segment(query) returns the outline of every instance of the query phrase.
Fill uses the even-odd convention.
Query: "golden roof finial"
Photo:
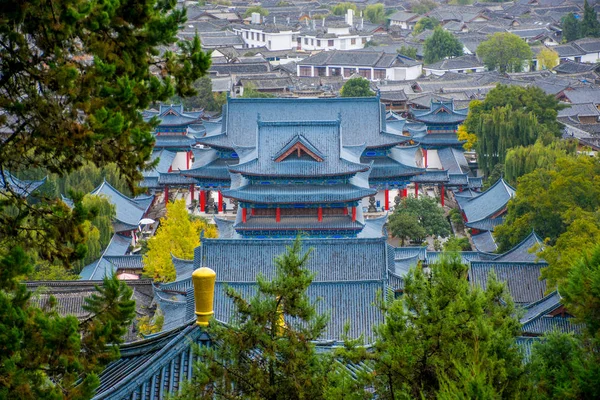
[[[209,321],[214,313],[213,309],[214,295],[214,289],[216,278],[216,273],[211,269],[206,267],[202,267],[195,270],[192,275],[192,279],[194,288],[196,323],[199,326],[204,327],[208,326]]]

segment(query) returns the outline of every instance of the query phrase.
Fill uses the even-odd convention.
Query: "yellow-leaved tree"
[[[159,228],[154,236],[148,240],[148,252],[143,256],[144,274],[156,280],[165,282],[172,281],[176,278],[176,273],[172,259],[172,255],[178,258],[191,260],[194,256],[194,249],[200,245],[200,232],[204,229],[204,237],[217,238],[216,226],[209,224],[206,220],[190,216],[186,206],[185,200],[181,199],[167,205],[167,214],[162,220]]]
[[[559,64],[559,54],[554,50],[544,47],[538,54],[537,59],[540,66],[544,69],[550,70]]]
[[[464,145],[463,146],[464,149],[468,151],[472,150],[474,146],[477,141],[477,136],[474,134],[468,132],[465,126],[466,125],[460,125],[457,131],[457,135],[459,140],[462,141],[466,141]]]

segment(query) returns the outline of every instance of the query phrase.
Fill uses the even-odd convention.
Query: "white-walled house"
[[[412,29],[417,24],[418,20],[422,18],[419,14],[403,11],[398,11],[392,15],[388,18],[390,27],[398,26],[402,29]]]
[[[372,39],[372,35],[368,34],[364,34],[352,29],[350,25],[342,23],[326,26],[303,29],[297,36],[297,48],[303,50],[309,51],[330,50],[352,50],[364,48],[365,44]]]
[[[297,63],[297,76],[302,77],[335,76],[341,76],[348,78],[356,74],[372,81],[389,80],[414,80],[422,74],[422,64],[415,60],[397,54],[374,51],[322,51]]]
[[[291,27],[275,25],[241,25],[233,27],[233,31],[242,38],[245,43],[246,48],[265,47],[269,50],[290,50],[296,47],[296,43],[295,38],[299,31],[295,31]]]

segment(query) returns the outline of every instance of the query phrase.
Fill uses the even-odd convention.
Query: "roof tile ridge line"
[[[533,228],[532,231],[522,240],[512,248],[506,252],[497,256],[494,260],[500,259],[500,258],[510,254],[515,251],[519,248],[528,240],[532,237],[539,238],[535,232]],[[536,253],[536,257],[545,262],[545,260],[540,259],[542,258],[537,257]],[[528,251],[529,253],[529,249],[527,249]]]
[[[556,289],[551,292],[540,299],[534,302],[530,303],[523,307],[525,309],[529,309],[533,307],[542,303],[550,298],[556,294],[559,296],[559,300],[561,298],[559,292],[558,294],[558,289]]]
[[[181,258],[176,256],[171,252],[170,251],[171,258],[177,260],[186,262],[190,262],[193,263],[194,261],[193,259],[191,260]]]

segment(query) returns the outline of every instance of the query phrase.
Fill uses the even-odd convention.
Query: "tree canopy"
[[[408,45],[406,46],[402,46],[396,50],[398,54],[402,55],[409,58],[416,59],[417,57],[417,49]]]
[[[172,256],[183,259],[190,260],[194,258],[194,249],[201,245],[200,234],[204,231],[204,237],[211,238],[217,237],[217,231],[215,225],[210,225],[203,219],[190,217],[184,198],[167,204],[167,212],[165,217],[160,220],[161,224],[155,235],[148,240],[148,251],[143,257],[144,273],[158,281],[173,281],[176,277]]]
[[[427,236],[436,236],[447,237],[450,233],[450,225],[444,214],[444,210],[438,205],[436,200],[429,197],[422,197],[418,198],[408,197],[403,199],[401,204],[395,209],[393,214],[389,217],[389,225],[392,235],[401,239],[402,243],[408,239],[415,241],[422,240]]]
[[[523,70],[525,63],[533,59],[533,54],[527,43],[518,36],[509,32],[496,32],[487,40],[478,45],[476,52],[489,70],[493,70],[498,69],[501,73],[512,72],[519,72]]]
[[[226,101],[226,94],[224,93],[220,95],[212,92],[212,82],[209,76],[204,76],[194,82],[193,86],[196,91],[195,95],[182,98],[178,96],[174,96],[170,101],[175,104],[180,103],[186,108],[202,109],[209,111],[219,112]]]
[[[424,62],[427,64],[431,64],[449,57],[455,57],[463,55],[463,44],[450,32],[446,31],[438,25],[431,36],[425,40],[424,47]]]
[[[527,174],[520,177],[515,198],[509,202],[505,222],[494,230],[494,235],[499,246],[499,251],[505,251],[521,241],[534,229],[537,234],[547,241],[544,249],[538,254],[549,263],[549,267],[543,270],[543,276],[548,279],[549,288],[564,280],[574,258],[578,257],[600,240],[600,216],[598,212],[600,205],[600,182],[597,177],[600,172],[600,160],[584,156],[562,156],[544,167],[540,167]]]
[[[594,6],[590,5],[588,1],[586,0],[584,2],[584,11],[583,18],[579,26],[581,37],[600,37],[600,21],[598,21],[597,13]]]
[[[440,25],[440,22],[436,19],[432,17],[425,17],[418,20],[413,30],[413,35],[416,35],[415,36],[419,34],[425,30],[432,30],[436,27]]]
[[[556,51],[546,47],[545,47],[538,53],[537,60],[542,69],[546,69],[548,70],[552,69],[559,64],[559,55]]]
[[[379,3],[375,4],[371,4],[367,5],[363,11],[365,18],[370,22],[376,24],[381,24],[385,22],[387,18],[387,15],[383,4]]]
[[[370,82],[364,78],[358,77],[349,79],[343,86],[341,90],[341,97],[366,97],[373,96],[375,93],[371,91],[370,86]]]
[[[341,16],[346,14],[348,9],[352,9],[356,14],[357,9],[356,5],[354,3],[348,2],[339,2],[331,7],[331,10],[332,14],[336,15]]]
[[[514,305],[504,286],[491,277],[485,291],[470,285],[467,279],[467,266],[462,264],[458,253],[446,253],[427,271],[419,267],[413,267],[405,278],[402,296],[385,307],[386,321],[376,329],[377,339],[373,351],[373,384],[379,398],[435,398],[443,392],[447,398],[457,398],[476,371],[483,375],[484,388],[496,394],[490,398],[511,398],[517,394],[522,384],[521,355],[514,340],[520,331],[519,321],[514,315]],[[458,387],[447,386],[448,382],[454,382]],[[469,375],[468,381],[461,381]]]
[[[562,18],[562,36],[564,41],[569,42],[579,39],[581,36],[581,31],[580,27],[579,22],[575,16],[572,11]]]

